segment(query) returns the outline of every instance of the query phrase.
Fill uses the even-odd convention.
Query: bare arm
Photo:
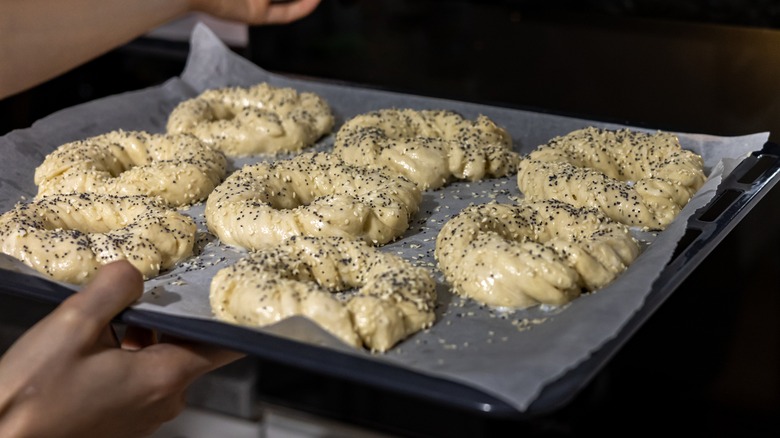
[[[190,12],[201,11],[221,18],[253,24],[287,23],[299,19],[315,9],[320,0],[302,0],[272,5],[270,0],[20,0],[0,0],[0,94],[0,98],[16,93],[60,74],[129,41],[162,24]]]

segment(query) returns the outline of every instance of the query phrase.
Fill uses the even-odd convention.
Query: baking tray
[[[118,315],[117,321],[127,324],[156,329],[164,333],[241,350],[260,358],[383,390],[495,418],[527,418],[553,411],[563,406],[575,396],[655,311],[780,179],[780,145],[767,142],[764,147],[747,158],[721,183],[713,200],[689,219],[685,234],[680,241],[673,257],[655,283],[641,311],[636,313],[615,338],[605,344],[589,358],[561,378],[548,385],[526,411],[521,412],[501,399],[452,381],[431,377],[391,365],[349,355],[343,352],[304,343],[283,337],[219,323],[172,316],[130,308]],[[73,290],[42,278],[18,272],[5,271],[0,286],[1,292],[56,305],[72,294]]]
[[[719,164],[709,163],[711,180],[686,208],[684,218],[659,235],[635,264],[608,289],[581,298],[560,312],[532,309],[522,317],[500,314],[452,296],[440,281],[439,321],[433,328],[411,338],[381,357],[345,348],[305,319],[295,318],[266,329],[254,330],[194,317],[154,309],[154,297],[121,313],[116,321],[160,330],[164,333],[244,351],[256,357],[298,369],[497,418],[521,418],[552,411],[568,402],[778,180],[778,146],[765,142],[765,135],[726,139],[693,135],[683,137],[692,146],[714,151]],[[159,87],[121,95],[70,109],[0,139],[0,146],[13,145],[8,159],[39,163],[47,151],[64,142],[117,128],[160,130],[166,114],[178,100],[211,86],[246,85],[262,80],[317,91],[326,96],[342,121],[373,102],[378,106],[449,107],[470,116],[483,112],[510,126],[520,140],[515,146],[524,152],[556,135],[587,125],[617,127],[596,122],[479,105],[361,89],[276,76],[264,71],[231,53],[206,28],[198,27],[193,34],[191,57],[183,75]],[[474,191],[493,192],[498,200],[512,200],[512,178],[480,183],[463,183],[425,196],[420,222],[442,220],[432,212],[440,207],[453,207],[453,212],[469,202]],[[0,264],[3,268],[0,290],[7,293],[57,304],[73,292],[73,288],[43,279],[23,267]],[[8,193],[30,193],[21,185],[32,176],[21,166],[10,166],[0,178],[0,189]],[[410,242],[421,242],[435,230],[413,230],[398,244],[388,245],[387,250],[409,250],[401,246]],[[488,328],[492,337],[479,345],[468,335]],[[530,347],[545,366],[523,362]],[[613,300],[617,293],[636,301],[631,307]],[[552,338],[550,345],[531,342],[547,334]],[[631,278],[650,279],[638,291]],[[506,365],[507,360],[518,368],[491,370],[493,365]],[[155,283],[144,297],[154,296],[161,283]],[[327,150],[332,138],[317,146]],[[416,253],[406,251],[415,260]]]

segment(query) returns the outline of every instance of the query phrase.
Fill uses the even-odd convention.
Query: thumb
[[[102,266],[93,280],[80,291],[67,299],[55,311],[53,316],[75,328],[74,332],[69,336],[80,336],[83,341],[95,340],[104,333],[105,328],[117,314],[140,298],[143,293],[143,280],[140,272],[127,261],[122,260]]]

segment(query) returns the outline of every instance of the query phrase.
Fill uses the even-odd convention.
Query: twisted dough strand
[[[299,151],[314,144],[319,138],[331,131],[334,121],[330,108],[323,98],[313,93],[302,92],[286,87],[274,87],[267,83],[261,83],[251,87],[228,87],[205,91],[196,97],[179,103],[169,115],[167,130],[172,133],[190,133],[230,156],[240,156]]]
[[[57,194],[20,204],[0,217],[0,250],[16,258],[40,272],[62,281],[77,284],[85,283],[94,275],[99,266],[115,260],[125,259],[139,269],[145,278],[151,278],[192,254],[196,229],[194,221],[148,196],[122,196],[87,194]]]
[[[190,135],[171,135],[153,134],[141,131],[127,131],[119,130],[62,145],[47,156],[35,172],[34,181],[38,186],[38,197],[61,193],[91,193],[129,196],[140,195],[159,197],[172,206],[183,206],[204,200],[226,174],[226,161],[223,154],[203,144],[196,138]]]
[[[339,237],[326,237],[294,236],[275,248],[251,253],[233,265],[218,272],[212,280],[210,298],[212,310],[217,318],[242,325],[262,326],[274,323],[294,315],[302,315],[312,320],[347,344],[380,352],[386,351],[401,340],[433,323],[436,294],[434,280],[426,269],[414,266],[400,257],[380,251],[363,242]],[[356,292],[339,299],[333,294],[357,287]]]
[[[419,207],[422,195],[415,185],[403,177],[380,170],[348,165],[335,156],[325,153],[305,153],[291,159],[246,166],[229,177],[209,196],[206,205],[206,218],[209,229],[217,235],[223,243],[251,249],[260,249],[277,245],[289,237],[299,235],[322,236],[339,236],[362,240],[379,245],[389,242],[403,234]]]
[[[519,163],[517,179],[519,188],[528,200],[557,199],[579,206],[598,208],[613,219],[626,224],[662,230],[671,222],[705,181],[702,158],[693,152],[682,149],[675,135],[661,132],[650,134],[625,130],[614,131],[586,128],[552,140],[536,149]]]
[[[512,142],[508,133],[485,116],[480,116],[475,120],[469,120],[452,111],[438,110],[384,109],[359,115],[347,121],[337,132],[333,152],[349,163],[362,166],[386,167],[405,176],[414,182],[423,190],[439,188],[453,179],[474,181],[489,177],[499,177],[515,172],[519,155],[512,151]]]
[[[467,207],[445,224],[437,237],[435,253],[439,266],[456,293],[489,305],[500,307],[523,308],[539,304],[562,305],[579,296],[582,289],[595,290],[608,284],[638,256],[639,249],[626,226],[610,220],[594,209],[580,208],[559,201],[549,200],[515,205],[491,203]]]

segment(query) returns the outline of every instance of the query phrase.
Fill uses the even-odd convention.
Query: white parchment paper
[[[729,138],[679,133],[683,146],[704,155],[709,180],[672,225],[658,235],[638,234],[648,245],[638,260],[608,288],[579,298],[562,309],[533,309],[506,314],[451,295],[435,265],[433,251],[436,234],[444,222],[470,203],[513,202],[521,197],[514,176],[475,183],[458,182],[440,190],[424,193],[422,209],[403,238],[381,249],[398,253],[420,265],[429,267],[439,279],[438,322],[430,329],[414,335],[383,356],[349,349],[307,323],[288,322],[269,331],[333,348],[468,385],[502,399],[520,411],[527,409],[543,388],[577,366],[617,333],[641,307],[654,282],[671,256],[677,240],[683,235],[687,218],[712,198],[723,174],[751,152],[760,149],[769,136],[765,133]],[[117,129],[163,132],[169,111],[179,102],[206,89],[232,85],[248,86],[262,81],[320,94],[332,105],[338,126],[352,115],[381,108],[453,109],[468,117],[485,114],[510,131],[518,151],[527,152],[555,136],[590,125],[616,129],[621,126],[537,113],[351,87],[274,75],[229,51],[209,29],[200,24],[193,32],[190,57],[182,75],[156,87],[105,98],[61,111],[35,123],[31,128],[10,133],[0,139],[0,211],[8,211],[17,202],[32,198],[36,191],[32,180],[35,167],[60,144]],[[212,275],[241,257],[242,251],[225,247],[205,229],[202,203],[184,211],[199,222],[197,255],[174,270],[146,283],[146,292],[137,308],[173,315],[211,319],[207,293]],[[0,268],[27,271],[17,262],[6,257],[0,260]],[[332,144],[332,135],[320,141],[315,148],[328,151]],[[232,161],[233,169],[259,159]]]

